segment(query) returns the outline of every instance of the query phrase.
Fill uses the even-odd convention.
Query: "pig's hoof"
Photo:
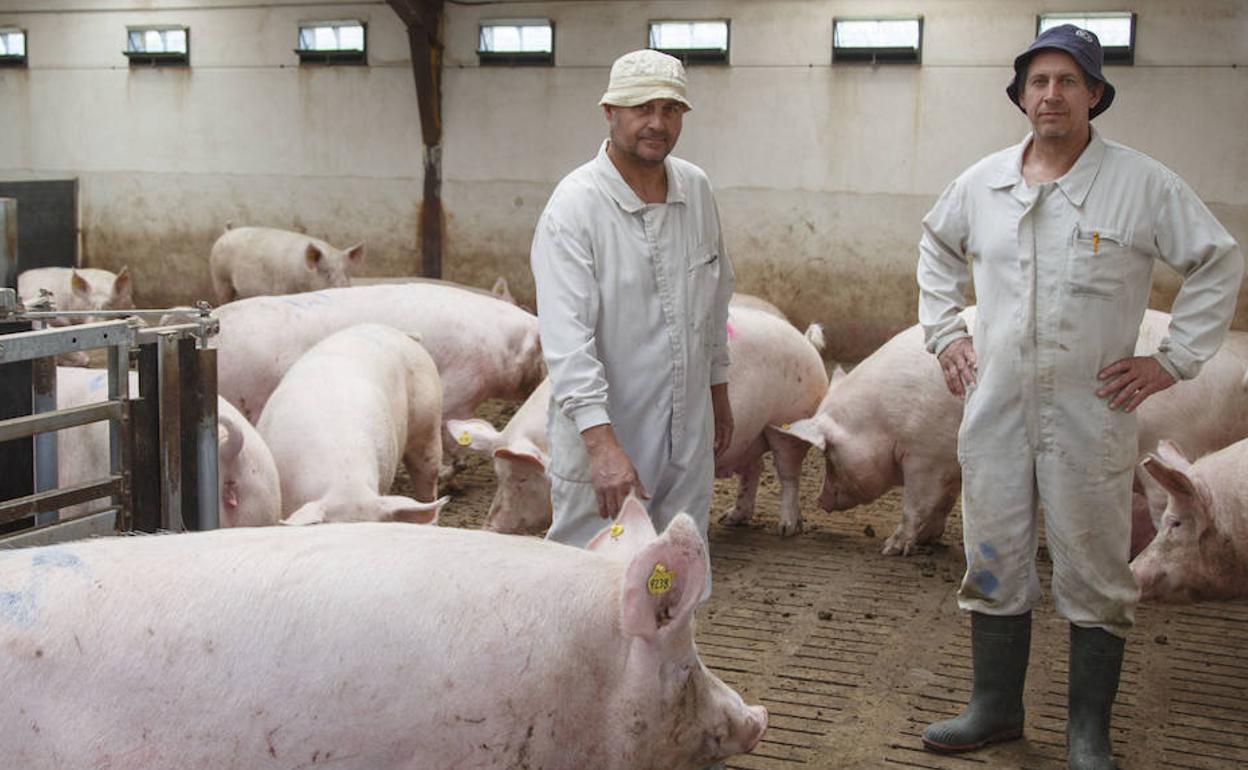
[[[915,545],[914,540],[895,534],[887,539],[881,553],[887,556],[909,556],[913,550]]]
[[[752,512],[745,513],[735,509],[720,517],[719,523],[724,526],[732,527],[744,525],[752,518]]]
[[[803,522],[800,518],[794,521],[782,521],[779,525],[778,532],[781,537],[788,537],[799,534],[803,531]]]

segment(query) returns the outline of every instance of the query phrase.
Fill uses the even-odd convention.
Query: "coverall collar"
[[[1099,171],[1105,155],[1105,145],[1095,127],[1090,127],[1091,134],[1089,143],[1069,171],[1054,183],[1073,205],[1078,207],[1082,206]],[[1029,133],[1025,139],[1008,153],[996,176],[988,183],[991,189],[1013,189],[1024,182],[1021,170],[1024,152],[1034,137]]]
[[[606,152],[609,141],[605,139],[595,160],[596,170],[605,190],[621,209],[630,214],[637,213],[647,206],[626,182]],[[679,175],[674,172],[671,155],[664,160],[668,189],[666,203],[686,203],[686,196],[683,183]]]

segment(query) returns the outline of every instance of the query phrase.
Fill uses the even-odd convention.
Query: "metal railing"
[[[40,325],[56,319],[117,318],[0,336],[0,364],[28,361],[32,363],[32,414],[0,421],[0,442],[33,437],[35,444],[35,494],[0,501],[0,527],[33,517],[32,526],[7,536],[5,544],[55,541],[106,530],[207,529],[217,527],[217,428],[215,351],[207,348],[207,340],[218,328],[206,302],[196,309],[56,311],[49,308],[46,295],[28,306],[18,304],[14,290],[0,288],[0,322],[29,322]],[[57,430],[109,421],[109,473],[106,477],[59,488]],[[105,401],[57,410],[55,356],[106,347],[108,388]],[[63,520],[57,510],[109,497],[107,509]],[[182,321],[155,327],[144,327],[142,319],[164,319],[172,312]],[[130,359],[137,358],[138,397],[131,393]]]

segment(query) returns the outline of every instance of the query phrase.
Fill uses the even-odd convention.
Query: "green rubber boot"
[[[942,753],[955,753],[975,750],[989,744],[1022,738],[1024,721],[1023,692],[1029,656],[1031,633],[1031,612],[1015,616],[992,616],[972,612],[973,689],[970,703],[959,717],[928,725],[921,737],[925,748]]]
[[[1098,628],[1082,628],[1071,624],[1070,629],[1070,651],[1067,736],[1068,766],[1071,770],[1115,770],[1110,733],[1111,712],[1118,688],[1125,644],[1123,639]]]

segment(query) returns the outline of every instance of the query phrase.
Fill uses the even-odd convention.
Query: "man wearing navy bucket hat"
[[[1023,737],[1023,697],[1031,634],[1031,609],[1039,600],[1036,511],[1042,504],[1056,610],[1071,622],[1067,742],[1069,768],[1115,768],[1108,726],[1121,668],[1125,636],[1133,624],[1138,590],[1128,566],[1132,477],[1138,446],[1134,410],[1149,396],[1195,374],[1219,347],[1232,318],[1245,264],[1237,244],[1178,175],[1143,154],[1102,138],[1090,121],[1110,108],[1116,92],[1102,74],[1102,51],[1095,33],[1066,24],[1044,31],[1016,60],[1007,95],[1026,115],[1033,130],[1021,143],[977,162],[950,185],[924,219],[918,267],[919,315],[930,351],[937,355],[950,391],[966,399],[957,449],[963,472],[963,527],[967,569],[957,600],[971,614],[972,696],[961,715],[929,726],[921,738],[930,751],[957,752]],[[1185,278],[1173,305],[1169,334],[1151,355],[1134,355],[1138,329],[1148,303],[1154,260],[1161,260]],[[971,280],[978,300],[973,336],[959,315]]]

